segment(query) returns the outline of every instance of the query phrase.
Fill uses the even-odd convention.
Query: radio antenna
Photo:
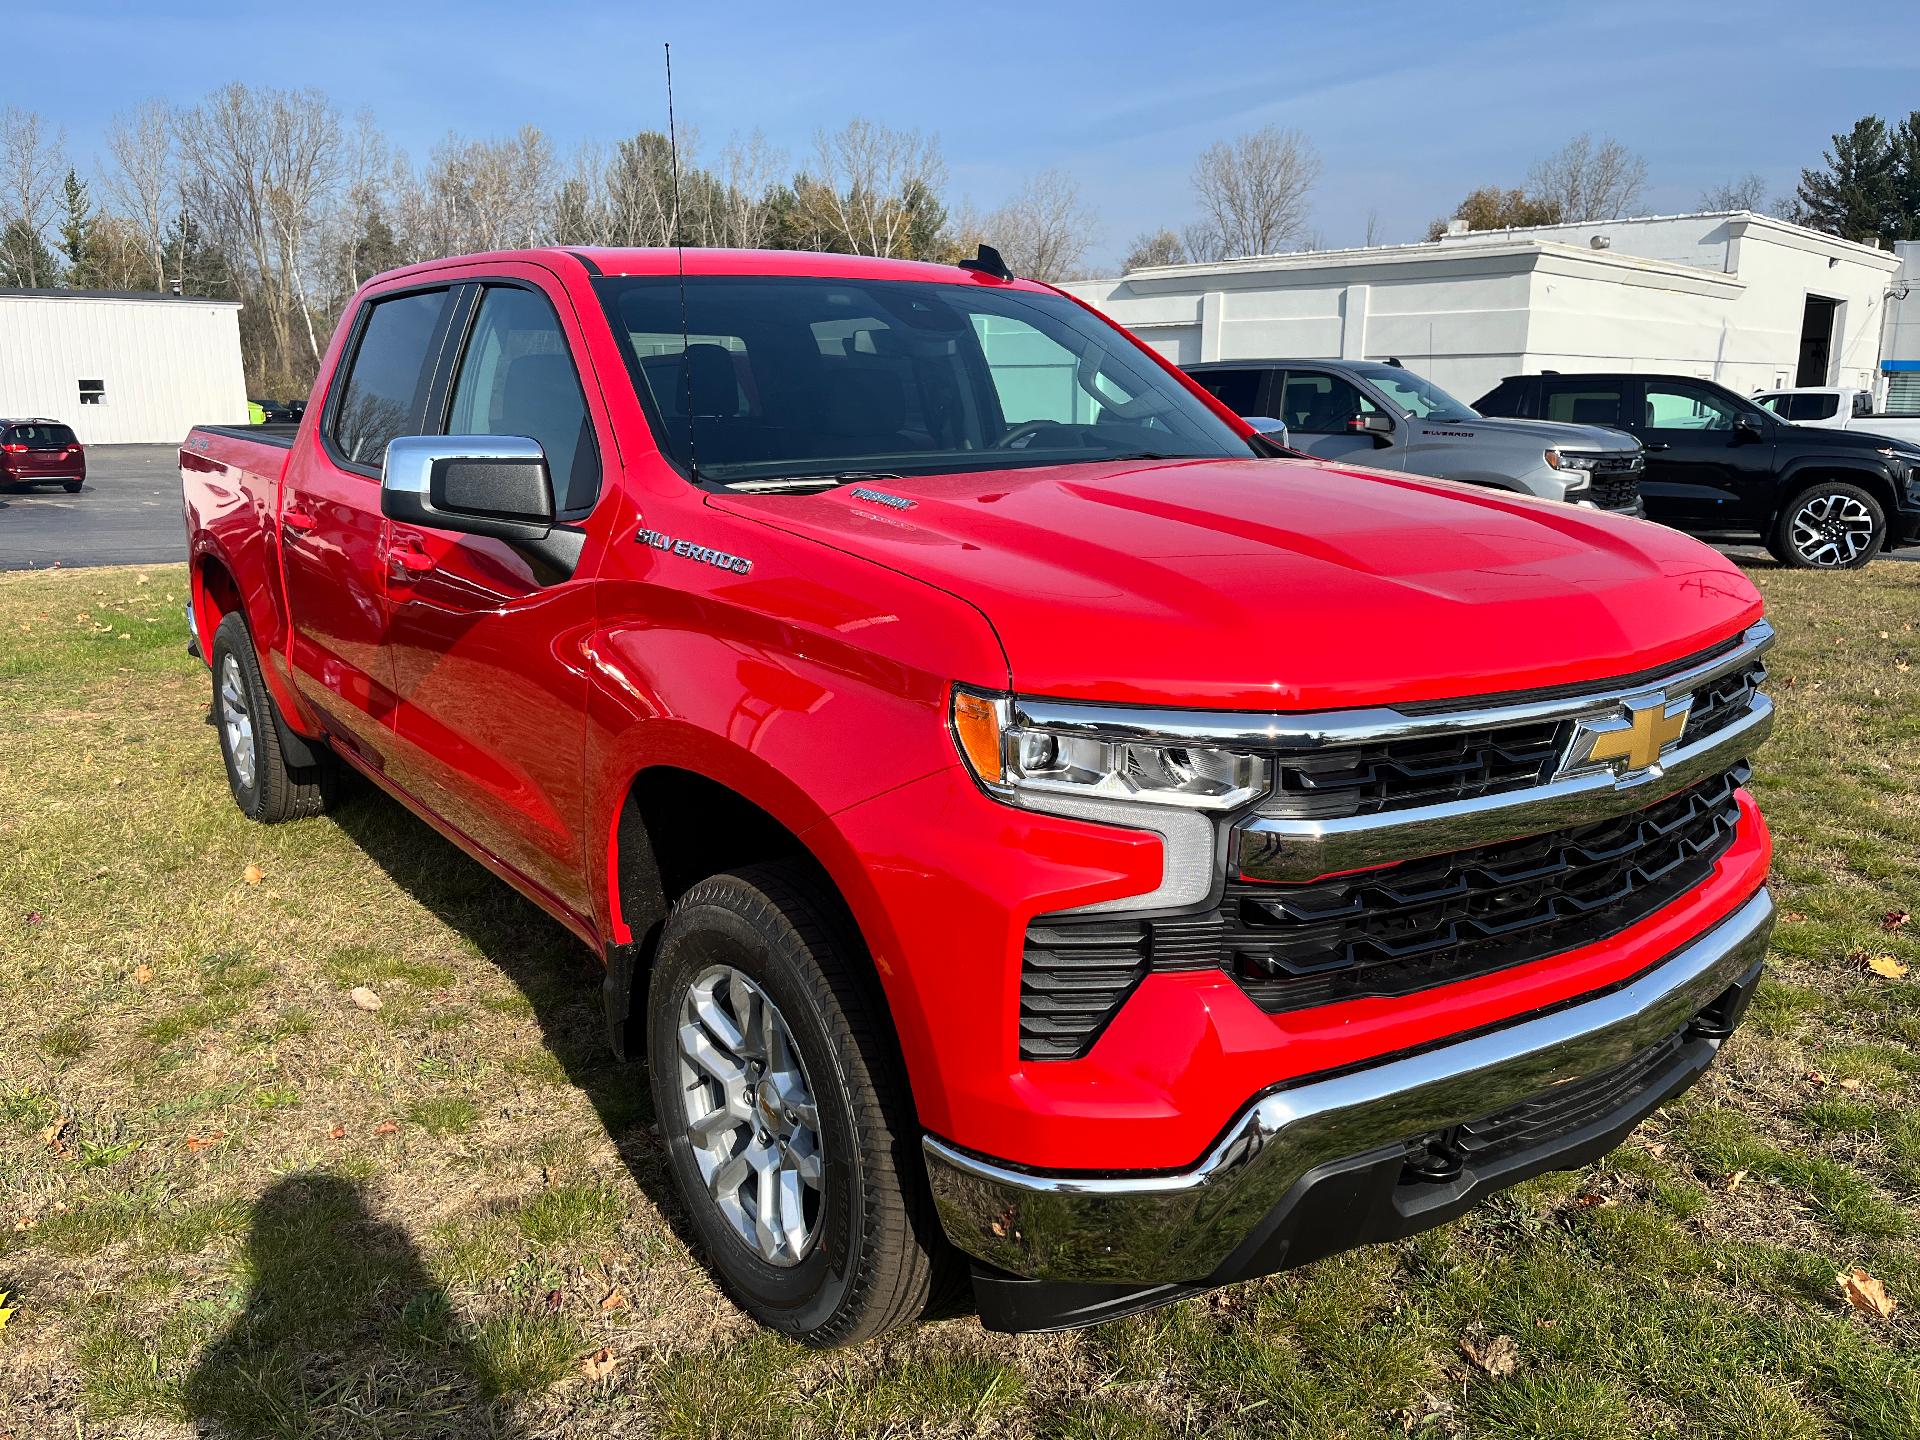
[[[682,366],[683,410],[688,422],[688,460],[691,476],[697,483],[700,479],[695,434],[697,420],[694,414],[690,332],[686,288],[684,246],[682,242],[680,196],[680,171],[674,110],[671,59],[671,43],[664,44],[671,175],[671,214],[669,239],[676,251],[678,290],[683,336]]]

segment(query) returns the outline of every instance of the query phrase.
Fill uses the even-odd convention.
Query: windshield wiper
[[[844,484],[896,480],[903,478],[899,473],[874,470],[850,470],[812,475],[776,477],[744,480],[730,483],[728,488],[739,492],[760,493],[781,493],[831,489]]]

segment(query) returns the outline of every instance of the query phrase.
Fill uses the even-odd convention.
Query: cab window
[[[1279,416],[1292,432],[1307,434],[1339,434],[1347,432],[1350,420],[1357,416],[1383,413],[1380,407],[1349,382],[1330,374],[1315,372],[1288,372],[1283,389]]]
[[[348,465],[377,468],[383,463],[388,442],[400,436],[422,433],[431,366],[428,359],[434,350],[448,293],[445,289],[410,293],[371,301],[345,372],[328,432],[336,458]]]
[[[1730,431],[1735,429],[1735,408],[1723,398],[1706,389],[1679,382],[1651,381],[1645,385],[1645,425],[1652,429],[1696,431]]]
[[[1265,414],[1262,393],[1267,372],[1257,369],[1230,369],[1193,372],[1191,378],[1237,415],[1252,416]]]
[[[599,457],[580,384],[563,331],[545,296],[513,286],[489,286],[483,291],[452,392],[447,425],[449,435],[520,435],[539,442],[547,459],[557,512],[582,513],[594,504],[600,485]]]

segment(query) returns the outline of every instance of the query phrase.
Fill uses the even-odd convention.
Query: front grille
[[[1549,721],[1391,741],[1279,760],[1273,793],[1261,806],[1261,813],[1311,819],[1373,815],[1386,811],[1469,799],[1537,786],[1550,779],[1564,741],[1561,723]]]
[[[1613,511],[1633,509],[1640,501],[1640,478],[1638,470],[1613,474],[1602,474],[1596,469],[1591,476],[1589,496],[1595,506],[1601,509]]]
[[[1254,1001],[1274,1013],[1367,996],[1395,996],[1497,970],[1607,937],[1647,916],[1702,881],[1732,841],[1739,814],[1734,792],[1748,774],[1744,765],[1633,814],[1555,832],[1300,885],[1229,882],[1224,899],[1224,962]]]
[[[1756,692],[1764,685],[1768,673],[1764,662],[1757,657],[1746,664],[1696,688],[1681,743],[1690,744],[1716,732],[1734,721],[1748,709]]]
[[[1589,1077],[1563,1083],[1506,1109],[1409,1144],[1411,1179],[1437,1178],[1435,1169],[1483,1169],[1517,1155],[1534,1151],[1624,1111],[1665,1076],[1687,1040],[1684,1029],[1617,1066]]]

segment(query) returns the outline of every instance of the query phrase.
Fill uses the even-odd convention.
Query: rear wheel
[[[82,488],[83,483],[80,479],[63,482],[64,489],[68,493],[78,493]]]
[[[229,613],[216,628],[210,660],[213,679],[213,711],[231,791],[238,807],[251,819],[269,824],[323,813],[333,792],[336,776],[326,759],[316,766],[296,767],[288,763],[282,748],[278,726],[245,622],[238,613]]]
[[[1879,553],[1886,536],[1886,520],[1879,502],[1865,490],[1845,482],[1823,480],[1800,492],[1783,508],[1768,539],[1768,550],[1784,565],[1796,568],[1855,569],[1865,566]]]
[[[867,1340],[925,1312],[947,1255],[919,1169],[917,1131],[905,1077],[851,925],[810,873],[796,864],[763,865],[701,881],[676,903],[663,929],[649,989],[649,1051],[653,1097],[671,1169],[708,1262],[730,1295],[761,1323],[816,1347]]]

